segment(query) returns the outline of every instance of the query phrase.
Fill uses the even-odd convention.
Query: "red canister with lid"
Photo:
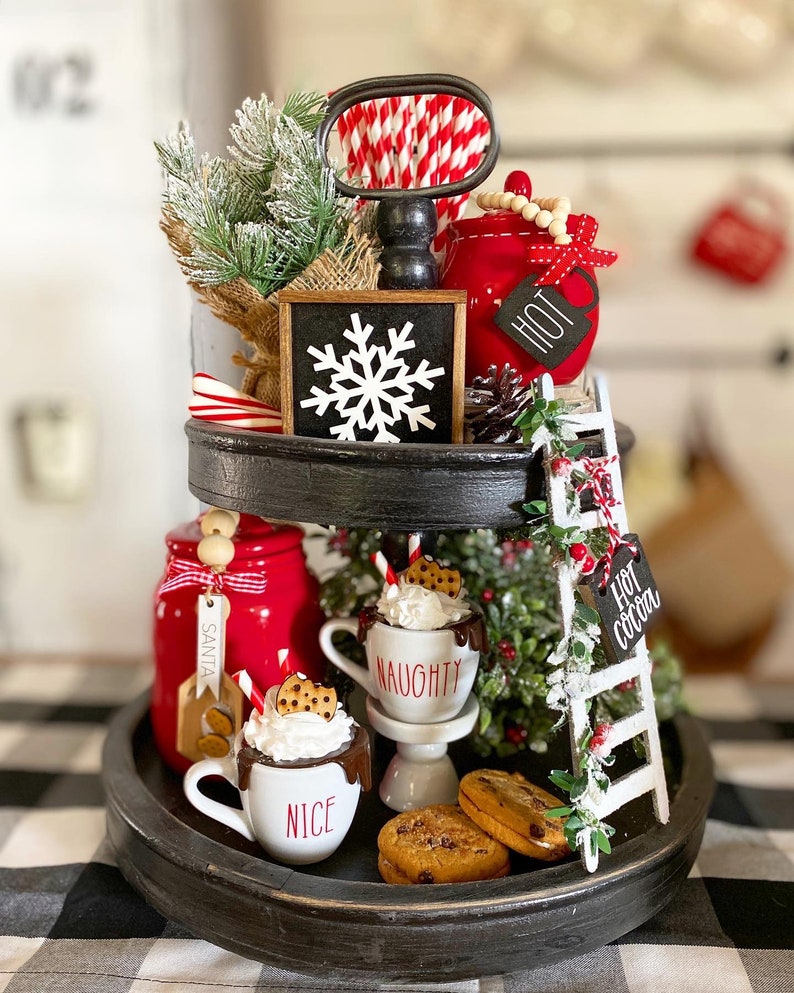
[[[263,593],[236,591],[231,583],[223,587],[231,608],[225,627],[225,670],[229,675],[244,667],[262,690],[283,680],[276,652],[288,648],[291,667],[320,682],[326,666],[319,645],[319,631],[325,619],[319,604],[319,583],[307,568],[302,546],[303,530],[295,525],[272,524],[254,516],[243,514],[234,537],[235,555],[225,572],[258,573],[267,577]],[[154,639],[155,671],[151,708],[151,718],[155,742],[162,757],[175,771],[184,772],[191,763],[176,750],[178,693],[181,685],[196,671],[198,587],[188,586],[161,592],[170,562],[177,559],[200,565],[196,549],[202,537],[198,519],[175,528],[166,535],[167,554],[166,569],[154,597]]]
[[[558,308],[563,309],[566,303],[590,326],[571,354],[555,366],[545,366],[496,323],[495,317],[505,301],[527,277],[540,276],[549,266],[529,259],[530,249],[539,246],[554,252],[554,240],[547,231],[509,209],[490,210],[481,217],[468,218],[451,223],[447,229],[449,237],[447,252],[441,271],[440,286],[444,289],[463,289],[467,291],[466,353],[466,382],[470,384],[475,376],[484,376],[492,363],[500,368],[507,363],[522,373],[525,383],[547,371],[558,385],[572,382],[584,368],[594,343],[598,325],[598,293],[593,265],[579,262],[553,288]],[[507,177],[505,190],[530,197],[531,185],[527,174],[516,170]],[[566,231],[575,236],[584,215],[569,214]],[[590,218],[586,218],[591,230],[598,225]],[[591,245],[583,245],[585,260]],[[592,253],[606,257],[608,253]]]

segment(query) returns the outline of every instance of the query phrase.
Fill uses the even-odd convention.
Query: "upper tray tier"
[[[275,519],[399,530],[450,530],[480,527],[509,528],[527,523],[522,505],[542,496],[543,476],[540,458],[523,445],[455,445],[344,443],[311,438],[276,435],[237,429],[220,429],[192,419],[185,426],[189,442],[188,484],[191,492],[205,503]],[[618,424],[618,443],[622,453],[632,448],[633,433]]]

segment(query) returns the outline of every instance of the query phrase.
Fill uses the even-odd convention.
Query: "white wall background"
[[[191,123],[212,151],[223,145],[223,131],[243,96],[266,89],[277,98],[293,87],[327,90],[361,77],[419,71],[451,71],[469,76],[490,92],[506,152],[488,187],[519,164],[531,173],[536,193],[565,193],[602,222],[599,243],[619,250],[624,260],[603,277],[598,354],[608,375],[616,414],[636,430],[641,446],[677,445],[691,403],[698,397],[712,416],[727,455],[758,500],[787,553],[794,551],[794,466],[790,430],[794,413],[794,376],[759,367],[733,370],[721,367],[721,356],[758,352],[792,339],[793,265],[790,259],[769,288],[736,288],[690,266],[685,251],[692,229],[744,173],[772,184],[794,206],[794,169],[783,149],[794,137],[794,59],[784,20],[792,0],[761,0],[747,5],[776,20],[782,42],[762,52],[764,70],[737,75],[738,54],[719,44],[721,71],[708,70],[680,50],[694,29],[678,23],[676,52],[645,34],[664,0],[576,0],[592,57],[579,55],[578,67],[555,64],[539,35],[550,9],[565,13],[575,0],[6,0],[0,5],[0,200],[7,233],[0,241],[0,634],[3,648],[19,651],[146,652],[149,643],[149,595],[162,564],[164,532],[195,507],[186,489],[186,447],[182,431],[191,365],[189,295],[157,225],[160,182],[151,139],[171,129],[191,105]],[[24,496],[14,452],[11,422],[20,403],[79,398],[96,423],[96,463],[88,496],[75,504],[35,503]],[[88,91],[93,110],[83,116],[19,106],[13,78],[20,57],[58,59],[74,51],[88,52],[93,68]],[[610,360],[627,349],[709,350],[715,356],[711,369],[627,369]],[[223,370],[235,342],[202,319],[195,361],[210,372]],[[649,45],[618,80],[597,82],[581,72],[581,58],[613,66]],[[598,36],[592,11],[612,7],[620,16],[619,35]],[[681,143],[682,154],[655,154],[656,146]],[[749,140],[769,150],[750,154],[735,150]]]

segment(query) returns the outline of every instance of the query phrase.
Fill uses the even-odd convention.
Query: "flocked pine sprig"
[[[280,110],[264,96],[258,101],[246,100],[230,130],[229,158],[196,155],[194,140],[187,125],[155,147],[165,175],[163,222],[187,280],[199,286],[217,286],[242,277],[265,296],[283,287],[326,250],[345,245],[351,218],[351,202],[337,195],[332,168],[324,167],[315,149],[313,132],[322,115],[323,97],[319,94],[294,93]]]

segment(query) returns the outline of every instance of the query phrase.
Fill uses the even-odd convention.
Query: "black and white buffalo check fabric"
[[[116,708],[143,690],[152,676],[146,666],[88,665],[67,661],[49,664],[20,660],[0,666],[0,990],[9,993],[245,993],[264,990],[341,992],[341,988],[263,966],[199,940],[149,907],[121,876],[105,838],[105,818],[99,772],[106,723]],[[535,971],[463,982],[417,986],[345,985],[344,991],[402,989],[457,993],[791,993],[794,987],[794,687],[749,686],[734,678],[689,680],[690,706],[705,717],[713,744],[719,786],[694,871],[671,906],[619,942],[564,964]]]

